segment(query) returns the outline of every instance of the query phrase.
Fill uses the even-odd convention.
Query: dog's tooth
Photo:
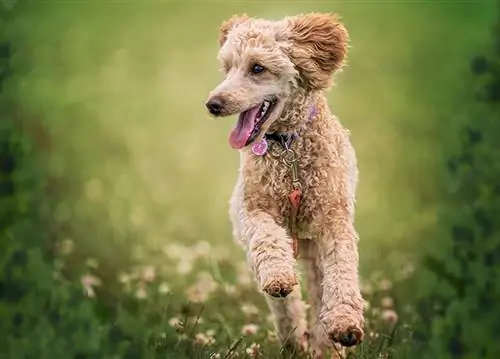
[[[264,103],[262,109],[262,113],[265,113],[267,110],[269,106],[269,102],[268,101],[264,101]]]
[[[270,102],[266,100],[263,103],[261,110],[258,115],[258,117],[259,119],[263,117],[267,112],[268,108],[269,110]]]

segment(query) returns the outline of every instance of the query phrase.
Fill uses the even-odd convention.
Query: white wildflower
[[[158,293],[162,294],[166,294],[170,292],[170,287],[165,283],[161,283],[158,287]]]
[[[252,335],[256,334],[259,328],[256,324],[247,324],[243,326],[241,331],[242,335]]]

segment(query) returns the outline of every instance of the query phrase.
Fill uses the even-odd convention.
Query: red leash
[[[299,254],[298,231],[297,224],[297,216],[302,196],[302,192],[300,188],[296,188],[290,193],[289,198],[291,205],[289,217],[289,229],[292,240],[293,255],[296,260]]]

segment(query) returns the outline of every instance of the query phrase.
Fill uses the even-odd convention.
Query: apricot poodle
[[[354,346],[362,341],[364,321],[363,305],[358,276],[358,235],[354,226],[355,198],[358,173],[356,156],[347,131],[330,111],[325,93],[332,85],[332,75],[344,65],[348,46],[348,33],[335,14],[309,13],[273,21],[237,15],[222,23],[219,38],[219,58],[226,78],[210,93],[206,106],[212,115],[221,117],[238,114],[237,124],[229,137],[230,146],[240,152],[239,176],[230,201],[230,214],[235,239],[247,250],[249,264],[274,316],[276,329],[282,343],[311,352],[316,358],[323,358],[332,346],[333,357],[338,358],[343,347]],[[308,284],[307,297],[310,308],[309,331],[306,318],[306,307],[301,297],[297,271],[297,259],[304,262]]]

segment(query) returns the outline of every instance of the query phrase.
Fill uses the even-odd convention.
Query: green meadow
[[[9,348],[1,358],[181,358],[277,357],[280,351],[263,297],[257,291],[245,266],[243,251],[233,242],[228,214],[228,202],[237,173],[239,154],[230,148],[227,138],[235,119],[212,120],[204,107],[208,92],[222,80],[217,59],[218,24],[236,12],[275,19],[303,12],[324,11],[339,13],[352,38],[348,64],[336,77],[336,86],[327,94],[333,111],[350,130],[359,161],[360,179],[357,201],[356,225],[360,235],[361,274],[367,303],[367,341],[350,356],[358,358],[410,358],[411,338],[403,319],[411,316],[411,292],[398,296],[391,290],[413,273],[420,248],[437,238],[438,207],[444,196],[444,162],[456,147],[470,80],[469,61],[488,45],[496,15],[494,2],[400,1],[187,1],[183,2],[165,1],[48,1],[15,3],[11,10],[4,8],[3,40],[11,42],[11,76],[3,80],[3,100],[18,125],[22,147],[30,153],[25,171],[35,168],[37,196],[26,199],[30,211],[42,218],[32,227],[31,244],[38,235],[51,252],[52,275],[47,274],[45,291],[57,285],[80,298],[79,311],[72,321],[76,335],[67,334],[74,329],[26,329],[28,339],[13,339],[2,347]]]

